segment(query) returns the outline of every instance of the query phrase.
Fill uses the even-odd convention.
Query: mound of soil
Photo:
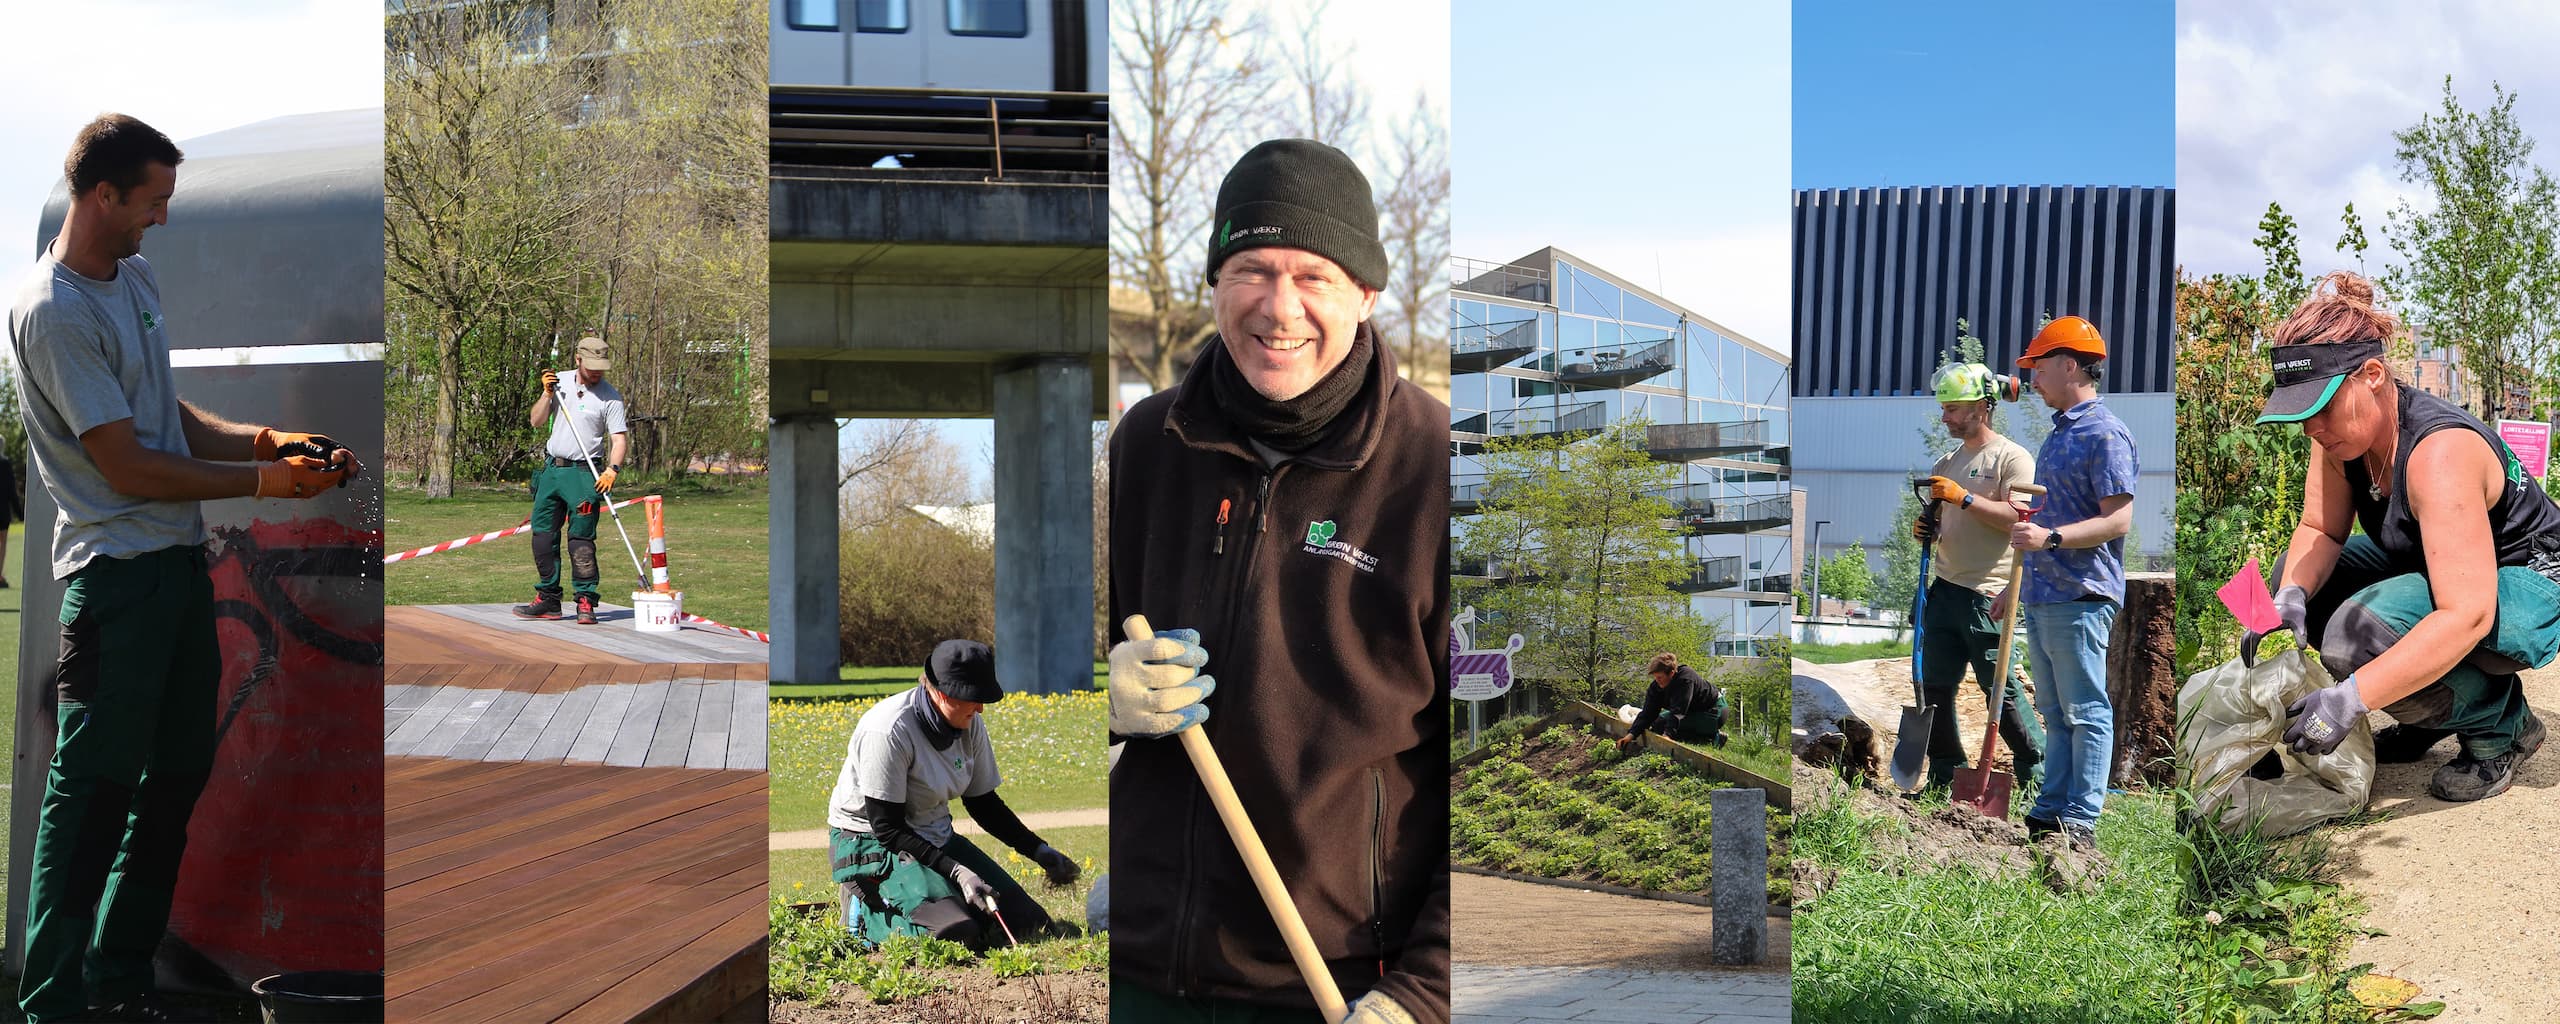
[[[1107,972],[1096,970],[1021,978],[997,978],[981,967],[943,969],[932,973],[953,985],[953,990],[888,1005],[867,1003],[857,991],[852,1004],[822,1008],[792,1000],[774,1000],[768,1008],[772,1024],[843,1024],[847,1022],[912,1022],[926,1024],[1101,1024],[1109,1019],[1110,983]]]
[[[2058,835],[2030,844],[2023,823],[1992,819],[1964,807],[1928,808],[1867,785],[1851,786],[1829,772],[1798,772],[1795,791],[1805,813],[1846,799],[1862,817],[1882,817],[1901,826],[1874,830],[1873,863],[1887,873],[1901,875],[1929,873],[1962,867],[1991,878],[2033,878],[2057,893],[2094,891],[2114,870],[2104,853],[2076,851]],[[1806,860],[1794,861],[1796,906],[1809,906],[1836,882],[1836,874]]]

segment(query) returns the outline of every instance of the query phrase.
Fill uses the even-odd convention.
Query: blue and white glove
[[[2273,596],[2273,604],[2280,620],[2279,625],[2268,633],[2244,633],[2241,649],[2244,664],[2256,664],[2260,640],[2276,631],[2292,631],[2299,645],[2308,648],[2311,640],[2307,635],[2307,593],[2303,587],[2295,585],[2282,588]]]
[[[2307,695],[2288,706],[2287,713],[2294,719],[2283,735],[2285,740],[2298,754],[2325,755],[2334,750],[2346,737],[2353,726],[2368,710],[2360,695],[2360,689],[2354,676],[2350,675],[2347,679]]]
[[[1197,671],[1208,659],[1195,630],[1176,629],[1154,634],[1142,615],[1131,615],[1123,624],[1128,639],[1111,649],[1108,656],[1110,705],[1109,728],[1114,735],[1137,738],[1153,738],[1171,735],[1200,724],[1209,714],[1202,702],[1215,690],[1214,679]]]
[[[1363,996],[1348,1009],[1344,1024],[1416,1024],[1416,1019],[1412,1013],[1381,991],[1373,990]]]

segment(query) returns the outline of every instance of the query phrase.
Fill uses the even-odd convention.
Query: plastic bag
[[[2375,770],[2373,729],[2360,717],[2345,740],[2328,755],[2298,755],[2283,743],[2290,703],[2335,681],[2317,661],[2295,648],[2252,666],[2239,657],[2190,677],[2178,691],[2176,704],[2180,753],[2198,803],[2226,831],[2239,831],[2255,819],[2265,836],[2289,835],[2364,809]]]

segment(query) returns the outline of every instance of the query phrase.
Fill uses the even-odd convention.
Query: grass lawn
[[[1799,1018],[1851,1024],[1863,1022],[2052,1020],[2167,1023],[2175,1014],[2168,997],[2181,978],[2178,912],[2180,840],[2168,798],[2121,794],[2108,799],[2098,835],[2115,871],[2094,893],[2057,894],[2031,878],[1991,878],[1964,866],[1893,873],[1874,861],[1877,832],[1906,826],[1867,814],[1844,800],[1798,810],[1793,854],[1839,872],[1836,884],[1794,918],[1794,1006]]]
[[[1015,695],[984,710],[1004,781],[999,789],[1009,806],[1021,814],[1107,806],[1107,695],[1099,690],[1056,696]],[[879,698],[773,701],[768,712],[768,752],[771,831],[792,831],[825,827],[826,804],[837,779],[854,725]],[[953,814],[965,817],[964,809],[954,804]]]
[[[1907,637],[1902,640],[1883,640],[1852,644],[1829,645],[1801,643],[1793,644],[1790,650],[1793,656],[1813,663],[1830,664],[1911,656],[1911,646]]]
[[[661,486],[642,480],[626,480],[617,489],[626,498],[652,493],[665,494],[670,579],[685,595],[685,610],[732,626],[765,631],[768,621],[768,515],[766,482],[760,477],[728,478],[691,477]],[[521,602],[531,599],[535,581],[528,534],[393,564],[386,572],[386,603],[395,605]],[[386,551],[397,552],[518,525],[531,512],[530,490],[519,485],[457,485],[455,497],[429,500],[417,489],[394,486],[385,503]],[[632,561],[609,519],[599,520],[597,542],[601,591],[607,603],[628,604]],[[647,557],[646,517],[641,505],[622,509],[624,526],[644,563]]]

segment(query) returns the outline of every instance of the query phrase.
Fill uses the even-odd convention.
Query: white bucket
[[[632,593],[633,623],[635,630],[642,632],[676,632],[681,628],[682,592],[660,593],[649,591],[636,591]]]

